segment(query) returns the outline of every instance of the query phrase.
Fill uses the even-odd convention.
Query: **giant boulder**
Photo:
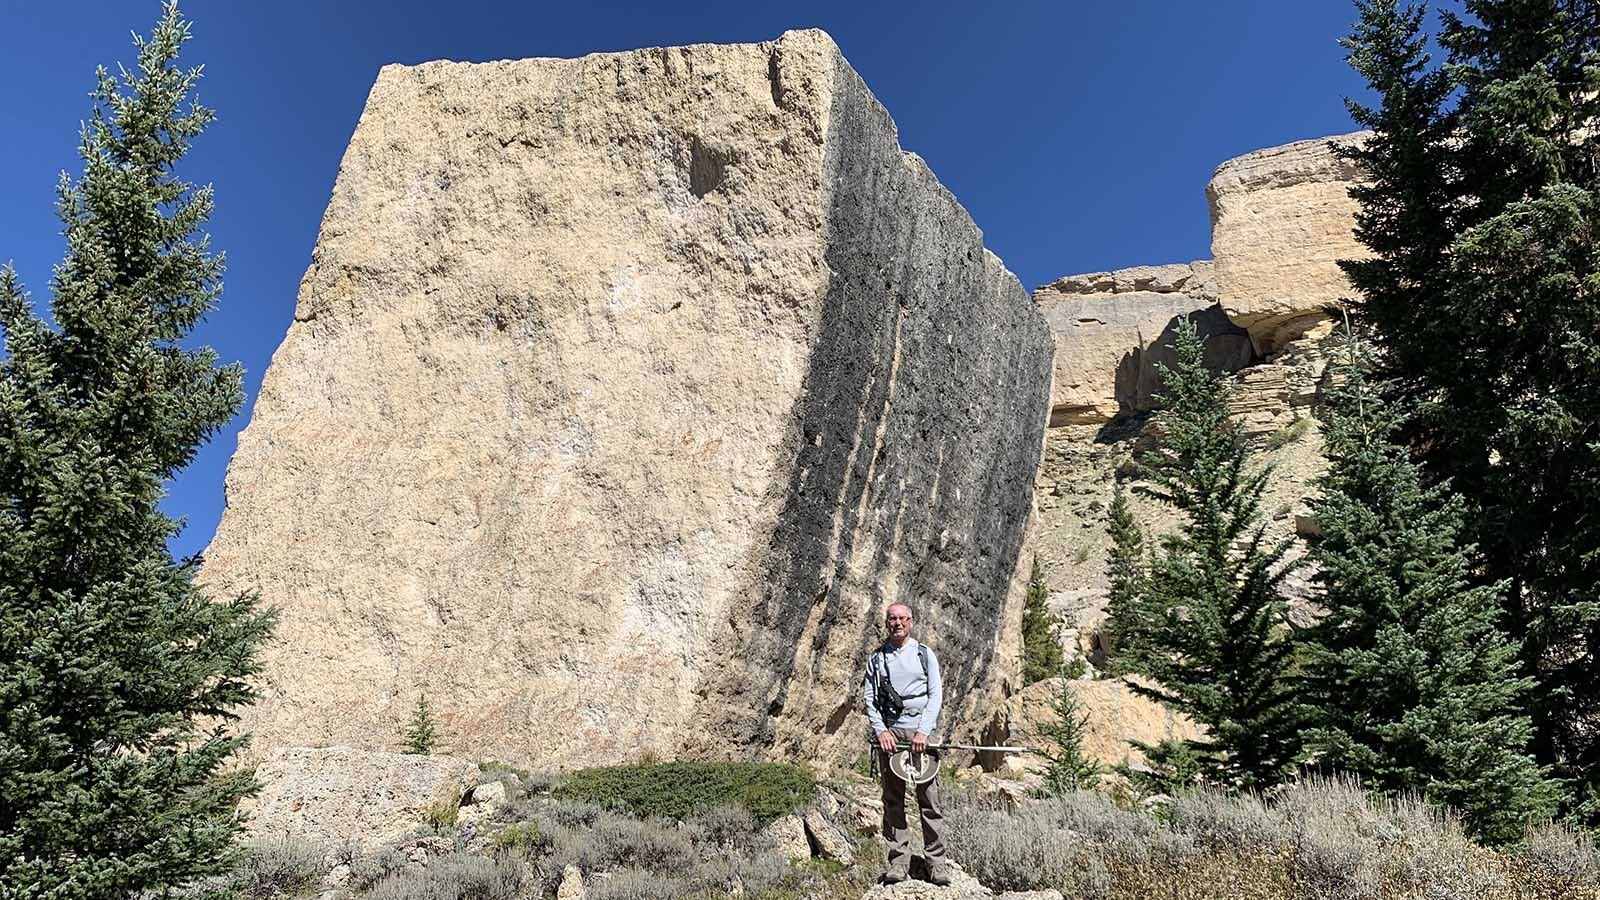
[[[1048,413],[1052,350],[1048,328],[1016,279],[983,245],[979,229],[918,157],[900,150],[893,121],[824,33],[805,30],[762,44],[668,48],[560,59],[388,66],[380,74],[343,160],[289,332],[274,357],[226,478],[227,507],[201,574],[216,591],[254,590],[283,613],[277,641],[266,654],[265,696],[245,720],[261,747],[338,742],[373,749],[391,746],[417,695],[427,693],[452,752],[555,767],[688,752],[842,758],[859,751],[858,669],[889,601],[911,602],[923,637],[943,654],[953,729],[977,729],[1013,688],[1032,521],[1031,490]]]

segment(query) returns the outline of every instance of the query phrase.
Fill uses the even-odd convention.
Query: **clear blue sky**
[[[1030,288],[1062,274],[1209,257],[1209,230],[1203,188],[1217,163],[1251,149],[1352,130],[1341,98],[1361,89],[1336,43],[1356,17],[1349,0],[1144,0],[995,4],[831,2],[540,3],[487,0],[388,0],[384,2],[187,0],[196,35],[184,58],[207,67],[200,95],[220,116],[186,161],[185,175],[218,189],[212,239],[229,257],[222,305],[196,336],[247,367],[250,399],[287,327],[338,165],[375,74],[384,63],[559,56],[684,43],[761,41],[797,27],[824,27],[893,115],[905,147],[922,155],[983,228],[987,243]],[[12,260],[37,301],[47,297],[49,272],[63,250],[52,201],[58,171],[78,172],[74,146],[96,63],[132,62],[130,30],[147,31],[158,12],[157,0],[0,0],[0,103],[7,121],[0,157],[0,261]],[[174,551],[185,555],[204,548],[222,511],[222,475],[249,406],[173,484],[167,509],[190,520]]]

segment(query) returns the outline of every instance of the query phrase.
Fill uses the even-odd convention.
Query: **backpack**
[[[882,717],[886,727],[890,727],[903,713],[906,700],[928,696],[926,690],[919,694],[902,695],[894,688],[888,669],[887,652],[880,647],[883,660],[878,673],[874,705]],[[929,674],[929,651],[926,645],[918,642],[918,655],[926,684]]]

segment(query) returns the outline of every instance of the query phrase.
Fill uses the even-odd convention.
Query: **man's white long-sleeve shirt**
[[[876,648],[869,658],[862,692],[866,713],[875,735],[890,727],[903,728],[929,735],[934,733],[942,707],[942,681],[938,659],[931,649],[927,649],[928,663],[926,677],[919,657],[917,641],[909,638],[898,648],[887,642]],[[905,700],[903,712],[894,722],[885,723],[875,704],[878,682],[886,673],[894,689],[902,696],[922,694]]]

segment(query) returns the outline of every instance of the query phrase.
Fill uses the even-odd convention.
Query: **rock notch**
[[[855,753],[862,729],[853,698],[861,660],[888,601],[912,602],[924,637],[943,652],[955,731],[976,731],[1015,686],[1019,609],[1031,549],[1032,495],[1049,405],[1053,342],[1046,324],[1014,276],[983,247],[980,231],[919,158],[899,149],[894,124],[825,33],[805,30],[762,44],[668,48],[560,59],[386,67],[379,76],[343,161],[289,332],[275,355],[227,476],[227,508],[202,570],[214,590],[253,589],[283,613],[277,642],[266,656],[267,694],[246,720],[260,747],[325,743],[390,748],[418,693],[428,694],[451,752],[552,767],[684,752],[842,758]]]

